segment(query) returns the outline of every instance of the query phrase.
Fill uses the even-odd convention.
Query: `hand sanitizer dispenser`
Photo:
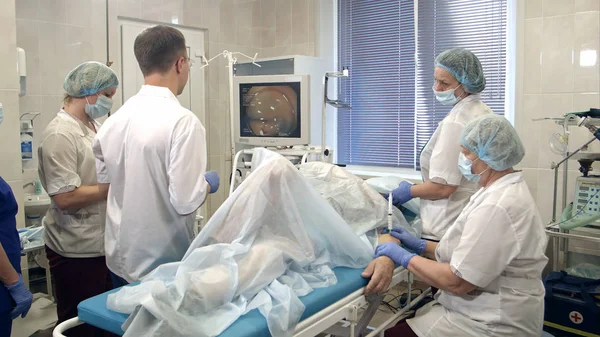
[[[33,125],[33,120],[41,113],[33,112],[31,113],[26,113],[21,116],[20,126],[21,132],[20,138],[21,142],[21,148],[22,160],[33,160],[33,134],[34,130]]]

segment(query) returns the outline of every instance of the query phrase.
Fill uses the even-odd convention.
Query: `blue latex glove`
[[[412,194],[411,196],[410,188],[414,185],[406,181],[402,181],[397,188],[392,191],[392,196],[393,200],[392,201],[393,205],[398,207],[399,206],[407,202],[413,198]],[[389,196],[385,196],[387,200]]]
[[[405,268],[407,268],[409,262],[412,257],[416,256],[416,254],[408,252],[408,251],[401,247],[397,244],[393,242],[389,242],[377,246],[375,253],[376,257],[386,256],[393,260],[397,265],[401,265]]]
[[[20,273],[18,282],[14,284],[9,286],[5,286],[9,292],[16,304],[15,308],[10,313],[12,319],[17,318],[20,314],[23,319],[26,316],[32,304],[33,298],[32,293],[28,290],[23,281]]]
[[[218,173],[215,171],[207,171],[204,176],[206,180],[210,186],[210,192],[211,194],[216,192],[219,188],[220,184],[220,179]]]
[[[416,237],[410,233],[405,229],[401,227],[394,227],[389,234],[400,241],[402,245],[406,246],[409,249],[415,252],[420,255],[422,254],[426,247],[426,240],[420,239]]]

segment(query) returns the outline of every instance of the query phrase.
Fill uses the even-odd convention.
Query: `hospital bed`
[[[387,321],[375,329],[368,327],[368,323],[377,311],[382,300],[382,295],[365,297],[364,290],[368,281],[361,276],[363,269],[355,269],[339,267],[333,269],[339,282],[335,285],[324,288],[317,288],[309,294],[300,298],[305,306],[305,310],[300,322],[297,326],[294,335],[298,337],[308,337],[323,333],[355,337],[362,336],[383,336],[383,330],[389,326],[430,292],[426,291],[411,301],[410,297],[412,280],[411,275],[403,267],[395,269],[390,287],[402,282],[408,282],[409,288],[409,299],[406,306]],[[107,309],[106,304],[107,298],[110,293],[119,291],[116,289],[88,299],[80,303],[78,307],[78,316],[60,324],[53,330],[53,337],[64,337],[64,332],[73,327],[86,323],[104,330],[120,335],[124,333],[121,328],[128,316]],[[266,320],[256,309],[242,316],[222,333],[219,337],[236,337],[269,336]]]

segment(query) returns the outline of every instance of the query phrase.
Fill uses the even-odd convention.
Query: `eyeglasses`
[[[195,60],[188,57],[186,58],[189,64],[190,69],[193,68],[194,64],[195,64]]]
[[[193,69],[194,63],[195,65],[195,60],[190,58],[191,57],[184,57],[184,58],[187,62],[189,65],[190,70],[192,67]],[[178,59],[175,64],[177,64],[178,61],[179,63],[179,59]]]

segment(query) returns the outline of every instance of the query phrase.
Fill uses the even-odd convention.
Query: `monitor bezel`
[[[234,140],[236,144],[266,147],[273,146],[284,146],[307,145],[310,143],[310,79],[309,75],[253,75],[249,76],[237,76],[233,77],[233,94],[231,98],[233,101],[233,110],[231,116],[233,123]],[[240,84],[271,83],[293,83],[300,82],[300,114],[301,132],[300,137],[245,137],[241,136],[240,127]]]

